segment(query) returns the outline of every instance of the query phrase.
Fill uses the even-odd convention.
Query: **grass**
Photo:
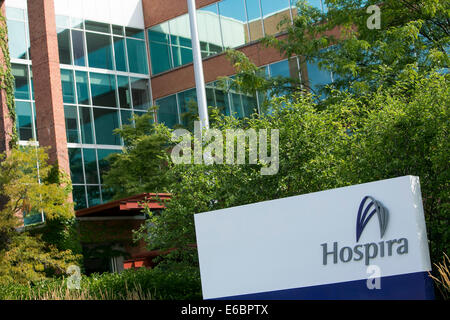
[[[439,275],[437,277],[430,274],[430,277],[435,281],[440,292],[445,301],[450,299],[450,271],[448,265],[450,264],[450,260],[448,256],[444,253],[444,256],[443,261],[438,264],[434,263],[435,266]]]

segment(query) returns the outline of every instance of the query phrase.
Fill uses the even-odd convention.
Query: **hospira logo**
[[[383,206],[381,202],[370,196],[365,196],[360,203],[356,221],[356,243],[353,247],[347,246],[340,248],[338,242],[334,242],[331,247],[327,243],[321,244],[323,251],[323,265],[327,265],[329,256],[335,265],[340,261],[344,263],[352,261],[364,261],[366,266],[370,264],[370,260],[379,257],[392,256],[393,254],[402,255],[408,253],[408,240],[404,238],[362,244],[358,244],[362,234],[370,220],[377,215],[380,232],[380,239],[383,239],[386,232],[389,220],[389,212],[387,208]]]

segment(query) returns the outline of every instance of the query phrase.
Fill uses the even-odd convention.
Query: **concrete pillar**
[[[55,17],[54,0],[28,0],[28,16],[29,22],[33,78],[36,107],[37,132],[40,146],[46,147],[50,147],[49,154],[50,163],[55,164],[57,163],[61,170],[68,174],[70,173],[65,124],[58,46]]]
[[[8,110],[6,90],[0,88],[0,152],[9,152],[11,148],[12,132],[13,126],[13,122],[9,114],[9,108]],[[2,50],[0,50],[0,68],[2,71],[7,69],[7,62],[4,55]],[[1,15],[6,18],[5,5],[5,0],[0,0],[0,5]],[[6,26],[6,20],[4,21],[0,21],[0,27],[5,30]],[[1,40],[8,42],[7,35],[5,33],[5,38]]]

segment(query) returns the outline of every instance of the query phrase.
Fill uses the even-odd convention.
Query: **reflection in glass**
[[[85,58],[84,37],[84,32],[75,30],[72,30],[72,40],[73,50],[74,60],[74,64],[78,66],[85,66],[86,62],[85,63]]]
[[[179,104],[181,121],[183,125],[183,126],[187,127],[188,126],[189,118],[192,118],[193,114],[192,113],[196,114],[198,111],[196,89],[191,89],[177,94],[178,96],[178,100]]]
[[[262,38],[264,35],[262,27],[260,4],[259,0],[246,0],[247,7],[248,21],[248,26],[249,28],[251,41],[253,41]]]
[[[131,87],[133,102],[133,108],[136,109],[142,110],[146,110],[150,107],[150,103],[149,84],[147,79],[130,78],[131,82]]]
[[[168,70],[173,67],[171,55],[170,50],[169,40],[168,21],[155,27],[149,29],[148,32],[149,44],[151,60],[152,70],[152,74],[160,73]]]
[[[91,116],[91,108],[87,107],[81,107],[79,108],[80,116],[80,123],[82,142],[84,144],[92,144],[94,143],[93,134],[93,128]]]
[[[86,203],[85,186],[79,186],[75,185],[74,187],[73,185],[73,199],[75,203],[75,210],[78,210],[86,208]]]
[[[229,97],[228,93],[218,89],[215,90],[216,104],[219,109],[220,109],[222,114],[229,116],[230,114],[230,104]]]
[[[96,144],[109,145],[121,145],[120,136],[114,133],[115,129],[119,128],[119,120],[117,110],[98,108],[93,108],[95,128],[96,140]]]
[[[90,21],[88,20],[86,21],[85,22],[85,26],[86,30],[95,31],[97,32],[110,33],[110,25],[108,24],[94,21]]]
[[[13,19],[25,21],[25,10],[19,8],[7,7],[6,8],[6,15],[7,19]]]
[[[232,103],[232,115],[237,118],[243,118],[244,116],[242,105],[241,95],[236,93],[231,93]]]
[[[97,162],[96,153],[95,149],[85,149],[87,148],[83,149],[84,162],[86,181],[87,184],[99,184],[98,179]]]
[[[121,26],[116,25],[112,25],[112,31],[114,35],[118,35],[123,36],[124,34],[123,27]]]
[[[258,113],[258,105],[256,95],[254,96],[243,95],[245,94],[242,95],[243,115],[245,117],[249,117],[253,114],[256,113]]]
[[[148,74],[147,54],[145,47],[145,42],[143,41],[132,39],[127,39],[127,45],[128,59],[130,72],[135,73]]]
[[[68,143],[79,143],[78,127],[77,122],[78,124],[77,117],[77,107],[75,106],[64,106],[65,123],[67,140]]]
[[[320,69],[317,62],[308,62],[307,65],[307,78],[308,86],[311,91],[316,94],[318,94],[318,90],[323,86],[332,83],[332,79],[331,74],[328,70],[324,69]]]
[[[98,186],[87,186],[88,203],[89,207],[95,206],[100,204],[101,203],[100,192],[100,187]]]
[[[120,107],[123,108],[131,108],[131,99],[129,85],[129,77],[119,76],[117,77],[118,87],[119,97]]]
[[[164,123],[167,127],[172,128],[178,123],[178,115],[176,95],[172,95],[165,98],[160,99],[155,102],[158,107],[157,115],[158,119],[158,123]]]
[[[192,51],[192,47],[190,31],[189,19],[188,15],[184,15],[169,21],[169,25],[171,34],[170,36],[171,42],[174,67],[180,66],[189,63],[193,61]]]
[[[133,119],[132,111],[125,110],[121,110],[121,116],[122,126],[125,125],[132,125],[133,123]]]
[[[11,58],[20,59],[28,59],[27,53],[28,49],[26,33],[26,23],[21,21],[7,20],[8,35],[9,51]]]
[[[103,183],[103,176],[109,169],[109,165],[108,156],[112,154],[121,153],[121,151],[119,150],[99,149],[97,149],[98,159],[98,164],[100,172],[101,183]]]
[[[112,52],[111,37],[108,35],[99,34],[91,33],[87,32],[86,35],[88,54],[89,67],[95,68],[99,68],[113,70],[112,56]]]
[[[125,45],[125,39],[120,37],[114,37],[114,46],[115,56],[116,70],[126,72],[127,70],[126,60]]]
[[[63,101],[65,103],[70,103],[74,104],[75,102],[74,80],[73,75],[73,71],[71,70],[67,70],[61,69],[61,81],[62,85]]]
[[[91,73],[90,75],[91,85],[91,89],[93,105],[102,106],[117,107],[116,100],[116,96],[115,87],[116,89],[115,79],[114,75],[103,74]]]
[[[28,141],[34,138],[33,136],[32,119],[32,115],[31,104],[28,102],[16,101],[17,126],[18,131],[19,135],[19,139],[22,141]]]
[[[199,39],[203,58],[212,55],[222,52],[223,47],[221,34],[220,23],[217,4],[214,4],[209,6],[202,8],[197,11],[198,26],[199,34]]]
[[[145,39],[144,34],[144,30],[140,29],[133,28],[129,27],[126,27],[126,36],[129,37],[136,38],[144,40]]]
[[[78,100],[78,104],[90,105],[89,104],[89,97],[88,78],[87,73],[82,71],[76,71],[75,75],[76,79],[76,84]]]
[[[72,64],[71,59],[71,54],[70,33],[70,29],[63,29],[59,28],[57,30],[58,46],[60,62],[62,64],[68,64],[68,65]]]
[[[243,0],[224,0],[218,3],[220,18],[223,42],[223,46],[226,48],[232,48],[237,47],[243,45],[249,41],[249,36],[247,22],[247,18],[245,14],[245,5]]]
[[[12,64],[12,68],[11,72],[15,79],[15,97],[16,99],[20,99],[29,100],[30,98],[29,88],[28,75],[28,69],[26,65]]]
[[[72,182],[73,183],[78,183],[83,184],[84,182],[83,171],[82,162],[81,149],[79,148],[69,148],[68,151],[69,159],[70,171]]]
[[[289,0],[261,0],[262,16],[263,16],[264,30],[266,35],[274,35],[282,31],[277,28],[280,22],[287,18],[290,19],[290,9]]]

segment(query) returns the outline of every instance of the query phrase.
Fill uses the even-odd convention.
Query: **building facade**
[[[191,101],[196,101],[191,39],[186,0],[77,0],[0,0],[7,22],[10,58],[15,82],[15,97],[18,132],[21,146],[31,144],[51,147],[50,159],[71,175],[76,209],[82,209],[108,202],[112,196],[102,185],[102,176],[109,166],[106,160],[109,154],[122,152],[123,141],[112,131],[126,124],[132,124],[132,116],[145,114],[154,105],[159,106],[153,120],[171,127],[184,123],[183,115]],[[332,81],[332,75],[320,69],[313,63],[302,63],[298,57],[283,58],[277,50],[263,47],[259,41],[265,35],[283,36],[277,26],[283,19],[292,20],[297,13],[296,0],[197,0],[198,29],[203,59],[208,105],[219,108],[224,114],[244,117],[256,112],[262,112],[265,94],[260,92],[250,95],[222,89],[215,84],[219,76],[231,76],[236,72],[224,54],[225,49],[232,48],[242,51],[269,76],[284,76],[308,81],[311,87]],[[326,11],[323,0],[310,0],[311,5]],[[3,124],[3,136],[9,130]]]

